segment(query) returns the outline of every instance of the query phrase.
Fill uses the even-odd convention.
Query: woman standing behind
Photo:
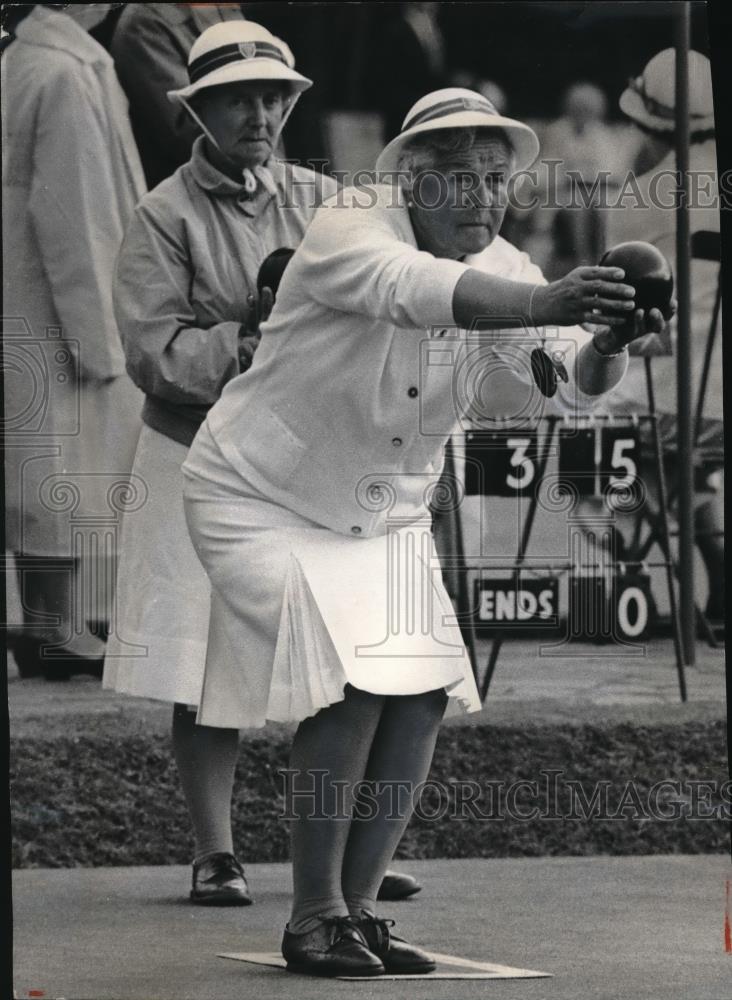
[[[141,200],[122,246],[116,274],[115,307],[131,377],[146,394],[134,471],[147,485],[147,501],[138,513],[129,515],[123,530],[116,631],[109,641],[103,685],[119,692],[174,703],[172,744],[195,835],[192,900],[198,903],[243,905],[251,902],[243,870],[234,855],[230,811],[238,738],[237,729],[196,725],[209,628],[210,584],[191,546],[183,514],[180,468],[198,427],[228,381],[248,367],[257,344],[261,303],[255,293],[259,265],[276,247],[297,245],[323,196],[338,189],[331,179],[276,160],[272,154],[297,97],[312,82],[296,72],[288,45],[253,22],[229,21],[207,28],[191,48],[188,69],[191,84],[168,95],[183,106],[205,133],[195,141],[190,161]]]

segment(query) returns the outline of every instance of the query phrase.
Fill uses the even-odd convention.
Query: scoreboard
[[[638,426],[633,424],[629,426],[599,425],[579,429],[560,427],[558,437],[559,486],[578,497],[607,496],[614,490],[633,488],[642,475]],[[539,432],[535,429],[527,430],[488,431],[474,430],[466,432],[466,455],[465,478],[466,495],[497,496],[505,497],[520,496],[533,497],[540,484],[538,473]]]
[[[517,429],[468,430],[465,434],[465,494],[469,496],[522,498],[535,506],[548,483],[556,495],[565,496],[575,505],[586,498],[601,498],[607,512],[636,509],[644,496],[643,477],[645,471],[639,420],[588,419],[576,426],[557,419],[546,429],[540,425]],[[656,613],[646,566],[613,561],[614,552],[605,551],[602,565],[576,566],[566,560],[539,577],[521,555],[510,577],[487,576],[484,569],[474,581],[472,612],[474,626],[480,630],[558,629],[565,619],[567,638],[626,643],[642,641],[649,636]],[[559,574],[568,572],[566,608],[560,608]],[[546,474],[547,455],[555,457],[557,471]]]

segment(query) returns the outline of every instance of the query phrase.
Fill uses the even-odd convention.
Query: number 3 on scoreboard
[[[611,474],[609,480],[611,485],[621,484],[630,485],[637,479],[637,465],[633,458],[625,452],[630,451],[634,452],[636,447],[636,438],[614,438],[610,461],[610,465],[613,470],[625,469],[625,475]]]
[[[532,438],[508,438],[507,443],[508,448],[513,450],[510,460],[511,467],[520,469],[519,474],[515,475],[510,471],[506,476],[506,482],[509,487],[516,490],[525,489],[533,481],[535,473],[535,464],[531,457],[527,456],[527,451],[532,444]]]

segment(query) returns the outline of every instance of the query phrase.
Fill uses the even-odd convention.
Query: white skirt
[[[147,497],[140,509],[124,515],[121,532],[120,555],[112,630],[106,647],[103,687],[134,696],[198,706],[203,681],[210,613],[210,583],[191,543],[184,515],[181,466],[189,448],[144,425],[140,435],[132,472],[146,484]]]
[[[357,539],[332,532],[269,500],[239,476],[220,452],[204,424],[184,466],[186,512],[193,544],[212,582],[211,622],[204,680],[197,721],[206,725],[238,728],[263,726],[266,721],[297,722],[342,699],[345,683],[375,694],[410,695],[445,687],[453,710],[478,711],[481,706],[468,655],[444,585],[428,519],[370,539]]]

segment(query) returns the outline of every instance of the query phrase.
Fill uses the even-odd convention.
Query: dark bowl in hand
[[[281,279],[288,264],[294,253],[294,249],[283,247],[272,252],[265,258],[260,267],[257,278],[257,291],[261,295],[263,288],[268,287],[272,291],[273,297],[276,297]]]
[[[663,254],[652,244],[641,241],[631,241],[616,245],[605,253],[598,264],[602,266],[622,268],[625,273],[624,282],[635,287],[635,307],[647,311],[654,308],[659,309],[666,320],[670,319],[673,314],[672,301],[674,289],[674,280],[671,265]]]

